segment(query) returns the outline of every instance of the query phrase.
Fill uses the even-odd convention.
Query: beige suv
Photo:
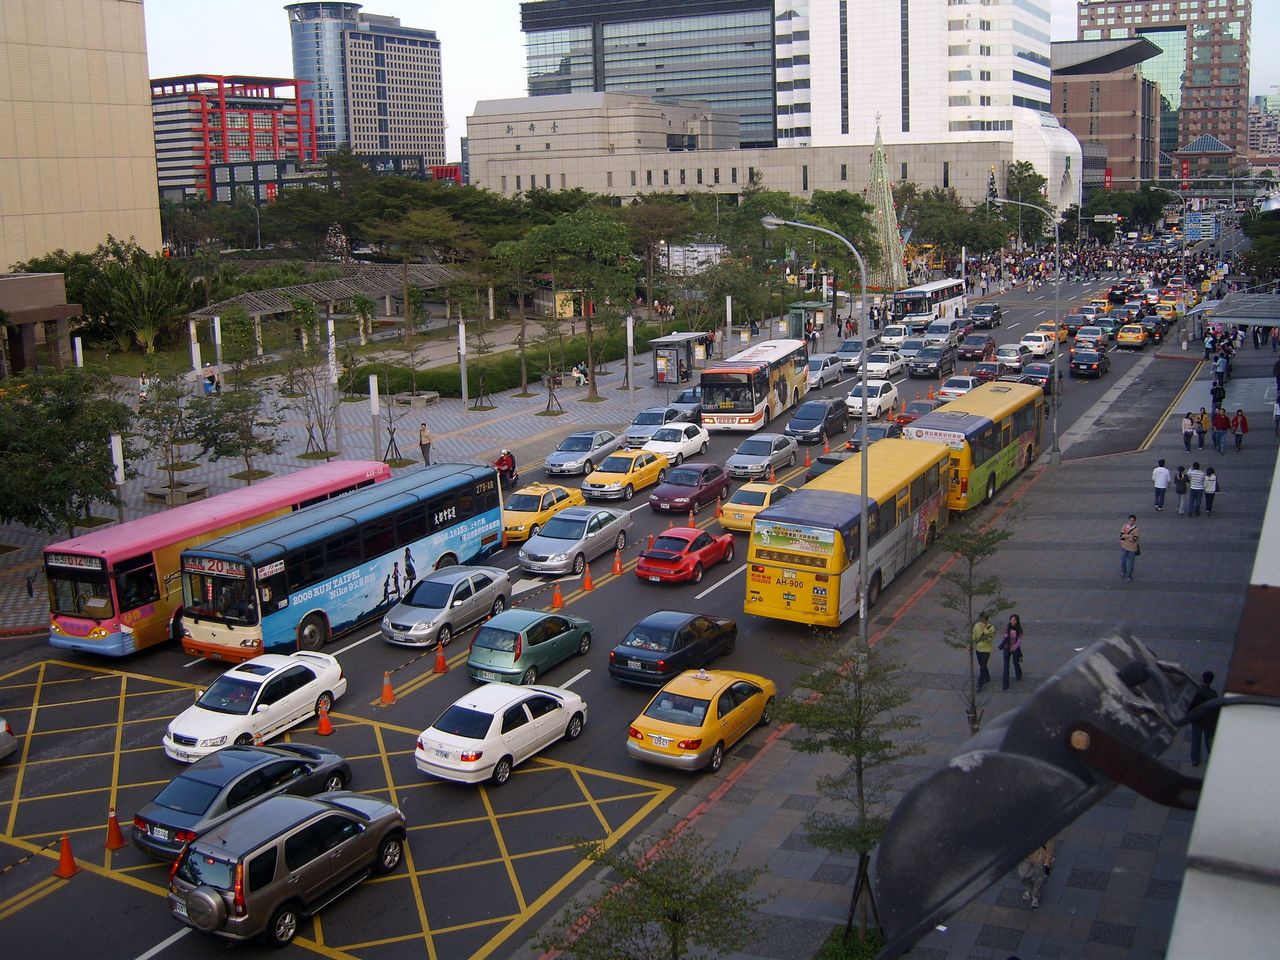
[[[293,940],[303,919],[314,914],[370,875],[393,872],[404,856],[405,821],[400,809],[377,798],[346,791],[333,791],[310,798],[282,795],[269,798],[211,830],[184,848],[173,869],[167,904],[177,919],[199,930],[238,941],[257,936],[270,945],[283,947]]]

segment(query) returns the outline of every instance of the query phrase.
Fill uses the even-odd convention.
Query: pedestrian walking
[[[1195,418],[1196,420],[1195,430],[1197,438],[1198,449],[1204,449],[1204,437],[1209,428],[1210,419],[1205,407],[1201,407]]]
[[[991,655],[995,629],[989,622],[989,614],[984,611],[979,614],[977,621],[972,628],[972,642],[978,666],[978,675],[975,688],[980,692],[986,683],[990,682],[989,663]]]
[[[1124,581],[1129,582],[1133,579],[1135,560],[1140,554],[1140,537],[1136,515],[1131,514],[1120,532],[1119,544],[1121,549],[1121,576]]]
[[[211,363],[206,363],[203,370],[204,383],[203,384],[203,391],[205,395],[213,394],[217,380],[216,373]]]
[[[1193,462],[1192,468],[1187,473],[1190,497],[1189,514],[1195,516],[1200,515],[1206,474],[1201,468],[1199,462]]]
[[[1220,406],[1215,409],[1211,423],[1211,429],[1214,448],[1220,455],[1225,452],[1226,435],[1232,430],[1232,420]]]
[[[1204,492],[1205,511],[1207,515],[1211,515],[1215,496],[1219,490],[1218,483],[1218,478],[1213,467],[1206,468]]]
[[[1280,436],[1280,394],[1278,394],[1277,398],[1273,403],[1273,411],[1274,433],[1275,436]]]
[[[1280,392],[1280,360],[1277,360],[1273,367],[1273,375],[1275,379],[1277,391]]]
[[[1010,682],[1010,668],[1012,663],[1018,682],[1023,679],[1022,663],[1023,659],[1022,643],[1024,636],[1024,631],[1018,614],[1012,614],[1009,619],[999,648],[1003,655],[1003,666],[1002,689],[1008,691]]]
[[[1030,854],[1019,864],[1018,873],[1024,887],[1023,899],[1030,901],[1032,909],[1038,909],[1040,902],[1040,893],[1047,878],[1050,874],[1056,859],[1054,853],[1054,840],[1049,840]]]
[[[1210,390],[1211,405],[1215,410],[1222,405],[1225,400],[1226,394],[1225,387],[1220,379],[1215,379]]]
[[[1189,485],[1184,467],[1180,464],[1177,468],[1173,478],[1174,490],[1178,500],[1178,515],[1186,515],[1188,511],[1188,505]]]
[[[419,444],[424,463],[424,465],[430,465],[430,451],[432,443],[432,436],[425,422],[420,424],[419,437]]]
[[[151,381],[147,373],[140,374],[138,385],[138,394],[140,402],[144,402],[148,399],[151,386]],[[1277,433],[1280,434],[1280,412],[1277,415]],[[1278,401],[1278,407],[1280,407],[1280,401]]]
[[[1211,751],[1218,718],[1218,710],[1214,709],[1203,713],[1191,721],[1191,763],[1194,768],[1200,765],[1202,753],[1206,758]],[[1189,712],[1217,698],[1218,694],[1212,685],[1216,675],[1211,671],[1205,671],[1202,675],[1202,684],[1197,688],[1189,707]]]
[[[1189,410],[1183,418],[1181,424],[1181,430],[1185,449],[1189,454],[1191,447],[1191,442],[1195,432],[1195,419]],[[1280,417],[1277,420],[1277,428],[1279,434],[1280,432]]]
[[[1237,408],[1237,410],[1230,420],[1230,427],[1234,441],[1234,445],[1236,452],[1241,452],[1244,437],[1249,431],[1248,421],[1246,416],[1241,408]]]
[[[1154,487],[1155,510],[1163,512],[1166,495],[1172,476],[1167,467],[1165,459],[1160,459],[1152,474],[1152,479]]]

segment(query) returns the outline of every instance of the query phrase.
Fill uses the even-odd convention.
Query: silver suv
[[[293,940],[303,919],[314,914],[370,875],[393,872],[403,858],[406,831],[403,813],[396,807],[377,798],[346,791],[333,791],[310,798],[280,795],[265,800],[201,836],[183,849],[170,880],[168,903],[173,916],[193,928],[238,941],[257,936],[270,945],[283,947]]]

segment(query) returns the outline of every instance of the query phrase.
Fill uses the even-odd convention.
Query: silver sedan
[[[633,522],[630,512],[591,506],[567,508],[549,520],[536,536],[529,539],[519,551],[518,558],[521,568],[532,573],[581,575],[589,561],[606,553],[625,548]]]
[[[585,475],[591,473],[595,466],[621,445],[622,439],[608,430],[576,432],[564,439],[552,454],[547,456],[544,462],[544,472],[549,475]]]
[[[380,625],[384,639],[391,643],[405,646],[447,645],[455,634],[490,615],[496,616],[510,605],[511,583],[507,570],[486,566],[471,567],[456,565],[431,572],[413,586],[402,600],[387,613]]]
[[[16,751],[18,747],[18,740],[11,726],[4,718],[0,717],[0,760]]]
[[[743,441],[726,463],[726,471],[735,478],[756,478],[768,476],[771,468],[776,469],[785,466],[794,466],[798,458],[798,445],[795,439],[780,434],[768,433],[759,433]]]

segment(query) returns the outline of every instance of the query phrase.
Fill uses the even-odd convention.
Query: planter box
[[[144,492],[148,501],[175,505],[179,505],[208,497],[208,484],[178,481],[173,485],[172,502],[170,498],[168,485],[145,488]]]
[[[398,394],[391,396],[394,403],[411,407],[425,407],[434,403],[440,398],[440,393],[433,391],[423,391],[416,394]]]

